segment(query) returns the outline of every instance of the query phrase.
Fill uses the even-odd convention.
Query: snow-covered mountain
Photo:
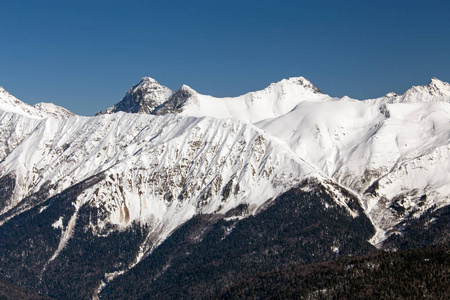
[[[301,102],[308,101],[317,102],[330,101],[331,97],[324,94],[306,79],[302,77],[285,79],[273,84],[262,90],[248,93],[239,97],[229,98],[217,98],[210,96],[202,95],[193,91],[182,107],[178,108],[181,115],[200,117],[207,116],[218,118],[231,118],[253,123],[266,119],[278,117],[287,113]]]
[[[130,251],[127,264],[122,262],[96,279],[97,291],[101,291],[107,283],[136,266],[177,229],[195,216],[208,214],[224,216],[238,220],[260,213],[278,197],[293,188],[323,196],[322,189],[350,219],[366,214],[377,231],[370,241],[380,247],[405,222],[450,205],[450,85],[434,78],[429,85],[410,88],[404,95],[389,94],[384,97],[360,101],[346,97],[339,99],[322,93],[304,77],[284,79],[262,90],[231,98],[217,98],[201,94],[186,85],[174,92],[147,76],[128,91],[121,101],[94,117],[80,117],[52,104],[27,105],[0,88],[0,220],[3,227],[13,224],[22,217],[36,220],[44,216],[53,244],[45,248],[47,252],[38,274],[41,282],[52,265],[75,237],[77,224],[84,224],[82,230],[99,239],[114,236],[118,232],[127,232],[137,224],[145,229],[136,251]]]
[[[374,242],[382,240],[386,237],[383,233],[392,229],[404,216],[411,214],[416,216],[433,206],[442,207],[450,202],[449,141],[450,127],[449,122],[450,84],[433,77],[427,86],[414,86],[402,95],[391,93],[383,97],[361,101],[346,97],[339,99],[323,94],[306,79],[302,77],[286,79],[271,85],[265,89],[233,98],[217,98],[200,94],[185,85],[151,112],[155,114],[174,113],[185,116],[202,117],[212,117],[218,119],[233,119],[252,124],[264,132],[265,136],[270,137],[285,145],[293,155],[306,161],[326,176],[358,194],[368,214],[372,217],[376,227],[380,230]],[[398,210],[392,210],[392,205],[401,207],[402,216],[398,216]],[[376,186],[376,196],[373,190]],[[177,99],[175,105],[173,98]]]
[[[386,95],[383,100],[388,103],[401,103],[424,102],[450,102],[450,84],[442,81],[436,78],[432,78],[430,82],[427,86],[414,86],[407,91],[402,95],[398,95],[392,92]]]
[[[170,89],[159,84],[155,79],[148,77],[143,77],[139,83],[133,86],[119,102],[105,110],[98,113],[99,114],[120,112],[118,111],[133,113],[143,113],[150,114],[163,103],[166,102],[173,93]]]
[[[6,91],[3,87],[0,86],[0,110],[7,112],[12,112],[20,115],[29,117],[34,118],[44,118],[51,117],[57,119],[63,119],[68,118],[74,115],[73,113],[66,109],[62,107],[55,105],[51,103],[38,103],[33,106],[31,106],[19,100]]]
[[[149,77],[145,77],[130,89],[121,101],[104,111],[97,114],[112,113],[120,111],[135,113],[142,113],[158,115],[163,115],[169,113],[175,113],[187,116],[196,117],[210,116],[216,118],[231,118],[253,123],[265,119],[280,116],[290,111],[301,101],[325,101],[331,98],[327,95],[323,95],[319,89],[306,79],[302,77],[288,78],[272,84],[263,90],[249,93],[238,97],[220,98],[200,94],[185,84],[177,91],[173,92],[168,88],[159,84],[156,80]]]

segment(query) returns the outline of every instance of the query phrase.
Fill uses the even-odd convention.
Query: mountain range
[[[362,100],[333,97],[323,93],[304,77],[284,79],[262,90],[231,98],[217,98],[199,93],[185,85],[174,91],[145,76],[117,103],[92,117],[81,117],[53,104],[41,103],[30,107],[0,87],[0,250],[0,273],[16,284],[32,288],[57,298],[189,298],[210,297],[237,282],[260,272],[272,271],[284,266],[328,260],[350,255],[369,254],[379,250],[394,251],[447,242],[449,238],[450,184],[450,84],[433,78],[427,86],[414,86],[402,95],[391,93],[379,98]]]

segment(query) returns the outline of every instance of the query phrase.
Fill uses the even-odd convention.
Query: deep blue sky
[[[20,99],[30,104],[43,101],[56,103],[82,115],[91,115],[119,101],[129,88],[144,76],[151,76],[175,91],[184,83],[204,94],[219,96],[234,96],[266,87],[269,83],[293,76],[305,76],[324,92],[333,96],[349,95],[354,98],[363,99],[381,96],[391,91],[402,93],[412,85],[426,85],[432,76],[450,82],[450,1],[379,0],[375,1],[312,1],[265,1],[228,0],[186,1],[101,1],[97,0],[81,1],[15,1],[0,1],[0,85]]]

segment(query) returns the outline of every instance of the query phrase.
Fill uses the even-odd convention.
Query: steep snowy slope
[[[295,170],[286,151],[277,145],[273,145],[252,126],[230,120],[218,120],[207,118],[190,118],[171,115],[160,117],[119,113],[92,118],[76,117],[65,120],[46,119],[39,122],[33,119],[20,119],[25,130],[18,145],[10,147],[0,166],[0,176],[14,173],[17,183],[12,200],[13,206],[28,195],[37,192],[45,184],[51,183],[53,193],[59,192],[79,181],[106,170],[120,173],[127,177],[136,172],[130,179],[135,186],[130,186],[137,195],[149,185],[135,182],[139,177],[148,181],[153,177],[151,187],[142,198],[148,201],[156,195],[172,200],[182,199],[182,194],[190,198],[199,191],[205,193],[205,187],[210,185],[212,195],[219,196],[224,185],[235,177],[235,185],[244,186],[259,177],[271,177],[274,168],[282,169],[287,174]],[[119,176],[120,184],[115,184],[113,188],[125,185],[124,176]],[[10,124],[10,131],[14,133],[17,124]],[[7,113],[4,118],[5,123],[11,120],[11,116]],[[278,158],[279,152],[285,152],[284,158]],[[283,160],[290,160],[286,164],[280,167]],[[242,189],[239,194],[246,193],[249,189]],[[132,219],[140,218],[132,213]],[[252,175],[247,178],[247,173]]]
[[[75,115],[75,114],[68,110],[62,107],[56,105],[52,103],[47,103],[41,102],[34,105],[32,106],[35,108],[43,114],[43,117],[51,117],[57,119],[64,119],[69,118]]]

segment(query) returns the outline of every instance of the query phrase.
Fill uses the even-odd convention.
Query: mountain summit
[[[450,84],[433,77],[428,85],[420,86],[414,86],[409,89],[402,95],[398,95],[392,92],[387,94],[385,97],[388,103],[402,103],[425,102],[450,102]]]
[[[46,118],[51,117],[55,119],[65,119],[74,116],[74,114],[68,110],[62,107],[55,105],[51,103],[38,103],[33,106],[27,104],[21,101],[12,95],[2,87],[0,85],[0,110],[8,112],[16,113],[21,115],[33,118]]]
[[[150,114],[160,105],[168,100],[168,99],[173,93],[170,89],[158,83],[155,79],[148,77],[143,77],[139,83],[133,86],[119,102],[104,111],[98,113],[98,114],[115,113],[120,111],[132,113],[143,113]]]
[[[174,92],[168,88],[159,84],[156,80],[145,76],[141,81],[130,89],[121,101],[104,111],[97,114],[108,114],[120,111],[131,113],[141,113],[159,115],[170,113],[199,117],[206,116],[218,118],[232,118],[254,122],[279,116],[288,112],[301,102],[306,100],[323,101],[331,97],[324,94],[308,80],[303,77],[293,77],[271,84],[263,90],[248,93],[240,96],[219,98],[207,95],[202,95],[186,85]]]

